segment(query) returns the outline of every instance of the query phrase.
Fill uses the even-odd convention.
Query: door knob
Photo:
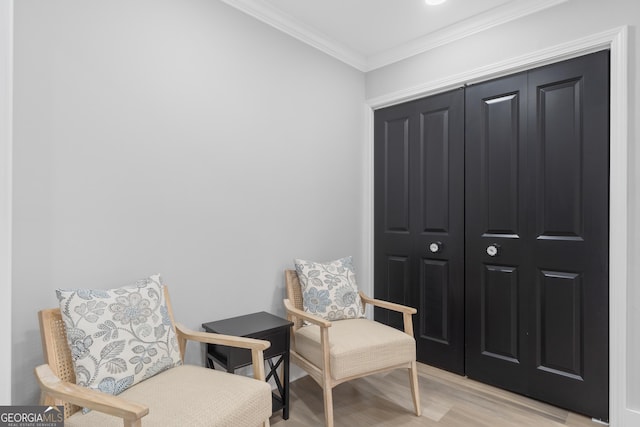
[[[434,242],[430,243],[429,247],[429,251],[432,253],[438,253],[442,251],[442,246],[443,246],[442,242],[438,241],[436,242]]]
[[[498,255],[499,255],[500,249],[500,245],[499,245],[495,243],[490,245],[486,248],[486,252],[489,256],[494,257]]]

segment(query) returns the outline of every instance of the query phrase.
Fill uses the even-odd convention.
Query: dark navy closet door
[[[466,98],[466,338],[466,373],[471,377],[506,388],[603,420],[608,420],[608,354],[609,152],[609,55],[604,51],[516,75],[468,87]]]
[[[460,373],[464,373],[464,89],[457,90],[377,111],[375,118],[375,276],[375,296],[416,307],[419,313],[414,318],[414,329],[417,345],[417,357],[419,361]],[[375,314],[377,320],[402,328],[402,316],[378,309]]]

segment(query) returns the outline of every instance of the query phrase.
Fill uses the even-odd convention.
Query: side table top
[[[292,326],[293,323],[281,317],[262,311],[260,312],[214,321],[202,324],[202,327],[208,332],[244,337],[248,337],[255,334],[269,332],[269,331]]]

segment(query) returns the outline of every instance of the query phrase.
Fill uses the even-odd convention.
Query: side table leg
[[[289,351],[284,353],[283,380],[283,387],[284,391],[283,396],[283,419],[285,420],[289,419],[289,402],[290,398],[289,393],[290,395],[289,384],[289,374],[290,376],[289,369],[290,365],[289,360]]]
[[[208,368],[213,369],[215,370],[215,366],[212,357],[208,354],[207,353],[206,360],[206,361]]]

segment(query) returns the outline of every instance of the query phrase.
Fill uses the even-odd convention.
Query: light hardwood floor
[[[419,379],[422,407],[422,417],[416,417],[413,411],[407,371],[401,370],[367,377],[345,383],[336,387],[333,395],[336,426],[373,426],[502,427],[540,427],[551,426],[600,427],[589,418],[540,402],[425,365],[419,364]],[[291,383],[290,419],[283,420],[280,412],[271,418],[271,426],[278,427],[324,426],[322,394],[321,388],[308,376]]]

